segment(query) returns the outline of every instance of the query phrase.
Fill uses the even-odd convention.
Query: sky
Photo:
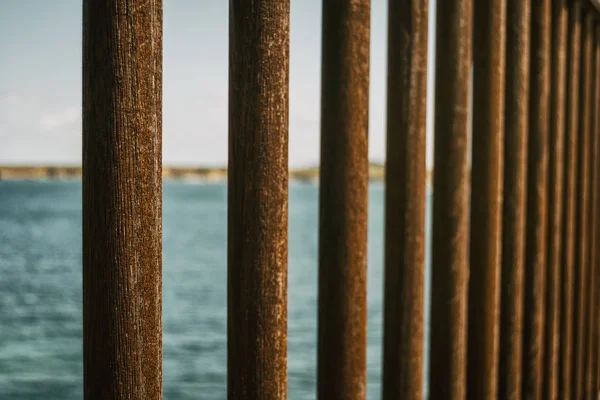
[[[0,0],[0,55],[0,164],[81,164],[81,0]],[[226,165],[227,160],[228,14],[228,0],[164,0],[163,43],[163,165],[210,166]],[[289,131],[289,161],[292,168],[319,164],[320,149],[321,0],[291,0]],[[385,157],[385,121],[387,25],[387,0],[371,0],[371,45],[369,125],[369,159],[381,163]],[[428,166],[432,160],[432,142],[434,39],[433,28],[435,15],[431,11],[429,26],[428,139]],[[435,0],[430,0],[430,8],[435,9]]]

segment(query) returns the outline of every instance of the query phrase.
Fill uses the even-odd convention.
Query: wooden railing
[[[383,399],[472,399],[593,399],[599,394],[600,278],[600,24],[599,3],[580,0],[437,0],[435,67],[427,59],[429,6],[427,0],[389,0],[383,381]],[[83,0],[83,218],[84,390],[86,399],[158,399],[162,397],[161,207],[162,59],[162,0]],[[282,399],[287,397],[287,295],[289,0],[230,0],[229,71],[228,263],[228,398],[233,399]],[[317,398],[321,399],[364,399],[366,383],[366,317],[370,0],[323,0],[323,9]],[[431,336],[424,339],[426,96],[435,96],[432,262]],[[436,94],[426,93],[428,68],[435,68]],[[423,388],[423,363],[429,362],[428,388]],[[423,340],[430,341],[430,360],[423,360]]]

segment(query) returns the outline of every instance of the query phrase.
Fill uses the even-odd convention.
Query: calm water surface
[[[69,400],[82,398],[81,186],[79,182],[0,182],[0,399],[43,399]],[[226,184],[165,183],[163,205],[163,340],[164,398],[168,400],[193,399],[225,399],[226,392]],[[316,399],[316,348],[318,187],[312,184],[292,183],[290,187],[289,212],[289,266],[288,381],[290,399]],[[370,186],[369,201],[368,340],[368,399],[380,399],[382,311],[383,209],[383,185],[375,183]]]

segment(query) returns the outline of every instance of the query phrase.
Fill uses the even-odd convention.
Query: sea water
[[[0,400],[16,399],[73,400],[82,398],[82,312],[81,183],[72,181],[8,182],[0,182]],[[163,364],[164,396],[165,400],[202,399],[226,399],[226,229],[227,223],[226,184],[181,183],[165,182],[163,200]],[[318,184],[291,182],[289,193],[288,362],[288,399],[316,399],[316,378],[318,221]],[[383,284],[384,188],[381,183],[371,183],[369,191],[367,390],[369,399],[380,399]]]

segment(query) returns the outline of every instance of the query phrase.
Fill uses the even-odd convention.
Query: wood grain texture
[[[592,114],[594,117],[594,126],[591,130],[595,136],[596,144],[595,150],[596,154],[593,158],[595,171],[594,188],[592,201],[594,206],[593,219],[593,237],[591,240],[591,248],[593,249],[592,266],[594,270],[594,311],[591,316],[593,325],[592,331],[593,337],[591,353],[592,360],[591,373],[591,393],[598,393],[600,390],[599,373],[600,363],[599,355],[600,347],[600,273],[600,246],[598,246],[600,239],[600,22],[596,26],[595,36],[596,40],[595,45],[595,75],[596,79],[594,107]]]
[[[543,398],[549,400],[558,400],[558,384],[560,337],[560,316],[561,276],[563,207],[565,146],[566,66],[567,44],[567,0],[552,0],[552,9],[551,26],[552,32],[551,53],[550,126],[549,136],[548,195],[547,248],[546,292],[545,307],[545,326],[543,372]]]
[[[504,122],[506,13],[506,0],[475,0],[474,5],[473,68],[473,105],[471,206],[470,213],[470,277],[468,311],[468,332],[467,399],[495,400],[497,395],[500,300],[500,270],[502,214]]]
[[[469,273],[468,259],[469,177],[467,165],[468,153],[469,97],[471,57],[472,9],[470,0],[449,0],[437,3],[436,46],[435,148],[433,211],[431,328],[429,370],[429,398],[458,400],[466,397],[467,288]]]
[[[423,371],[424,300],[426,173],[426,122],[427,86],[428,0],[390,0],[388,18],[387,137],[385,204],[385,254],[383,366],[383,399],[422,399]]]
[[[579,102],[580,40],[581,33],[580,14],[580,1],[569,1],[568,17],[569,21],[567,36],[567,102],[565,135],[564,190],[564,203],[562,239],[561,296],[560,331],[561,342],[559,358],[559,382],[558,391],[560,399],[570,399],[572,386],[572,366],[574,347],[573,325],[574,297],[575,290],[574,285],[576,209],[577,200],[576,193],[578,157],[578,141],[577,127]]]
[[[228,188],[228,398],[232,400],[249,399],[285,399],[287,395],[287,281],[288,172],[289,22],[290,7],[289,0],[231,0],[229,12],[229,153]]]
[[[572,366],[572,399],[584,399],[584,384],[586,351],[587,299],[587,291],[589,253],[588,246],[589,195],[589,159],[590,155],[589,126],[591,70],[592,42],[592,15],[588,12],[584,12],[581,37],[581,50],[580,59],[581,65],[579,89],[578,129],[577,134],[579,138],[577,181],[576,187],[577,199],[575,242],[574,288],[574,311],[573,340],[574,346]]]
[[[529,118],[527,205],[524,321],[523,338],[523,398],[534,400],[540,399],[542,395],[543,375],[542,368],[544,341],[545,287],[547,232],[547,197],[550,103],[550,71],[551,51],[550,47],[551,27],[550,23],[551,11],[551,0],[541,0],[532,2],[531,17],[531,40]]]
[[[162,93],[162,1],[108,0],[84,0],[83,5],[83,321],[84,351],[84,399],[162,399],[162,287],[161,274],[162,252],[162,178],[161,169]]]
[[[369,51],[370,43],[370,0],[325,0],[323,4],[321,120],[321,158],[319,204],[319,278],[318,301],[318,358],[317,391],[318,399],[364,399],[366,395],[366,320],[368,172]]]
[[[530,2],[519,0],[507,0],[507,20],[505,98],[504,179],[502,220],[503,226],[502,235],[501,303],[498,385],[498,398],[502,400],[521,400],[523,306],[525,246],[526,199],[528,124],[529,110],[528,106],[530,79]]]
[[[596,283],[597,279],[596,258],[597,250],[596,246],[597,240],[595,234],[597,214],[598,190],[598,173],[596,168],[599,156],[597,125],[597,107],[599,99],[597,77],[597,40],[596,29],[597,23],[595,20],[590,31],[592,38],[592,51],[590,71],[590,96],[588,100],[590,104],[589,117],[589,141],[590,146],[589,171],[589,209],[588,228],[589,270],[587,306],[588,310],[586,318],[586,349],[585,354],[586,362],[584,381],[586,399],[593,399],[597,392],[594,388],[594,369],[596,324],[595,316],[597,305]]]

